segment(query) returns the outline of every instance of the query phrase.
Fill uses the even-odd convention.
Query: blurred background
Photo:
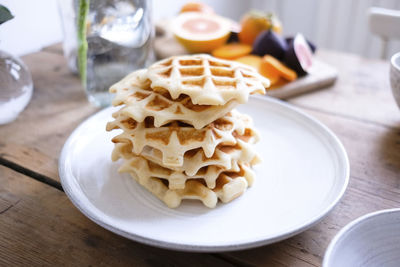
[[[336,50],[354,53],[371,58],[379,58],[381,46],[381,39],[369,32],[367,14],[370,7],[381,7],[400,10],[400,0],[394,0],[257,0],[201,0],[213,7],[218,14],[237,20],[248,10],[252,8],[275,12],[282,22],[284,35],[291,35],[297,32],[301,32],[309,39],[313,41],[321,48]],[[0,3],[8,7],[16,18],[0,26],[0,49],[19,56],[39,50],[43,47],[61,41],[63,36],[60,21],[57,1],[53,0],[1,0]],[[177,13],[186,0],[153,0],[153,6],[154,20],[169,17]],[[388,52],[389,56],[400,50],[400,41],[393,40],[389,43]]]

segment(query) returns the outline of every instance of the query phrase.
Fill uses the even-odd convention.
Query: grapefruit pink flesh
[[[177,40],[190,52],[196,53],[209,52],[225,44],[230,34],[231,24],[230,20],[224,18],[213,14],[207,14],[196,12],[186,12],[181,14],[173,20],[172,26],[172,30]]]

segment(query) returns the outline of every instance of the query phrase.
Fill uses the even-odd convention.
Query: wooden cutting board
[[[330,85],[334,84],[337,78],[338,74],[337,70],[333,67],[315,58],[311,71],[305,76],[301,77],[294,81],[286,84],[281,87],[273,89],[267,91],[267,95],[282,99],[286,99],[301,94],[324,88],[329,88]],[[170,22],[167,20],[157,22],[156,27],[156,37],[154,43],[154,48],[157,58],[160,59],[166,58],[171,56],[187,54],[189,53],[183,46],[178,43],[172,34],[169,29]]]

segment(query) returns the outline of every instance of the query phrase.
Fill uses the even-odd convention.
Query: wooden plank
[[[370,183],[378,181],[387,184],[392,188],[400,188],[400,124],[395,127],[387,127],[384,125],[379,125],[367,123],[360,121],[356,121],[351,118],[341,118],[309,110],[310,111],[306,111],[315,117],[331,128],[343,143],[349,156],[351,167],[351,174]]]
[[[56,54],[63,55],[63,47],[62,43],[57,43],[46,47],[41,50],[44,52],[54,53]]]
[[[290,99],[289,102],[300,107],[309,108],[331,114],[346,117],[350,117],[356,120],[385,125],[389,127],[395,127],[400,125],[400,112],[392,96],[389,81],[389,67],[386,61],[365,59],[354,55],[328,51],[319,51],[317,57],[322,61],[336,67],[339,72],[338,79],[333,87],[327,90],[323,90],[317,91],[311,94],[306,94]]]
[[[134,242],[114,234],[98,226],[80,213],[70,202],[62,192],[2,166],[0,167],[0,266],[62,266],[66,265],[71,266],[203,266],[207,265],[216,266],[233,266],[227,262],[213,255],[207,254],[187,253],[171,251],[151,247]]]
[[[273,245],[245,251],[228,253],[232,257],[256,265],[291,266],[320,266],[326,249],[330,241],[339,230],[346,224],[364,214],[382,209],[399,207],[400,203],[400,128],[389,128],[355,121],[351,119],[335,117],[318,112],[308,111],[313,115],[325,123],[334,130],[343,143],[349,154],[351,169],[351,176],[349,186],[343,198],[335,209],[317,225],[297,236]]]
[[[80,84],[79,79],[68,71],[65,60],[62,55],[44,52],[40,52],[23,57],[24,62],[27,64],[32,74],[34,85],[34,91],[32,99],[27,107],[14,122],[0,127],[0,157],[1,157],[32,170],[52,178],[58,181],[58,156],[66,139],[72,131],[79,123],[99,109],[93,107],[87,102],[85,94]]]

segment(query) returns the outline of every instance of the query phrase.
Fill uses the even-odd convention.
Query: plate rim
[[[322,267],[329,267],[331,262],[333,258],[332,257],[333,253],[337,248],[338,242],[346,238],[350,231],[374,218],[379,216],[384,215],[395,213],[400,213],[400,208],[391,208],[387,209],[379,210],[365,214],[351,221],[342,228],[339,231],[331,240],[325,252],[322,264]]]
[[[298,227],[278,236],[271,238],[256,240],[252,242],[244,242],[239,244],[219,245],[193,245],[169,242],[146,237],[122,230],[107,223],[102,220],[89,208],[85,208],[81,200],[77,199],[72,191],[72,187],[69,181],[65,164],[68,152],[68,148],[80,129],[90,120],[94,117],[116,107],[111,107],[105,108],[93,114],[80,123],[72,132],[66,141],[62,149],[58,163],[58,168],[60,181],[64,191],[69,199],[79,211],[95,223],[108,230],[124,237],[144,244],[166,249],[190,252],[223,252],[240,250],[253,248],[274,243],[289,238],[302,232],[310,228],[322,220],[339,202],[346,190],[349,182],[350,172],[350,166],[347,153],[343,145],[337,136],[326,126],[318,120],[296,107],[281,100],[266,96],[251,96],[251,98],[264,102],[270,102],[296,113],[315,125],[321,129],[324,135],[330,138],[336,146],[335,151],[340,157],[343,165],[345,177],[339,192],[331,203],[324,208],[321,212],[304,222]],[[89,202],[90,205],[97,209],[93,204]]]

